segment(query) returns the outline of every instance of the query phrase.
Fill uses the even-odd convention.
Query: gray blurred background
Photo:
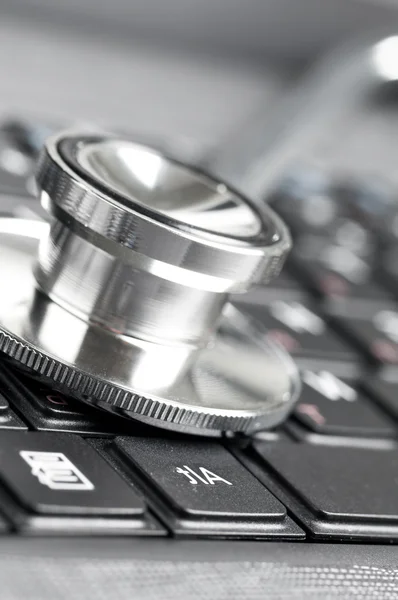
[[[288,93],[289,85],[319,56],[336,44],[359,33],[398,22],[398,14],[392,2],[376,3],[335,0],[126,0],[8,0],[0,3],[0,116],[11,114],[42,116],[53,119],[80,119],[103,125],[121,127],[146,134],[171,138],[194,153],[227,139],[230,132],[240,127],[251,114],[270,108],[281,95]]]

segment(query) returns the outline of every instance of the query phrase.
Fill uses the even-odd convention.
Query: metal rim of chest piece
[[[50,385],[98,407],[151,424],[178,431],[208,435],[229,431],[250,433],[276,425],[287,416],[299,392],[299,378],[292,360],[267,339],[263,330],[229,303],[229,293],[244,293],[254,284],[265,283],[279,272],[290,246],[290,236],[282,221],[267,207],[254,205],[226,185],[134,141],[104,134],[67,131],[48,138],[38,163],[36,179],[43,207],[50,213],[50,223],[0,218],[0,275],[7,284],[0,300],[0,351],[13,362]]]

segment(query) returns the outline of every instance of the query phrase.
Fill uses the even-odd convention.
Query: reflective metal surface
[[[119,141],[110,140],[79,145],[76,149],[76,163],[94,178],[112,191],[118,192],[131,202],[133,208],[138,203],[150,209],[194,227],[232,238],[253,238],[261,232],[262,226],[260,218],[252,208],[223,184],[217,184],[204,176],[194,173],[181,165],[167,160],[156,152],[128,141]]]
[[[222,184],[134,142],[104,135],[65,132],[48,139],[37,168],[37,180],[43,206],[51,216],[50,225],[20,220],[17,231],[13,219],[0,219],[0,244],[5,263],[0,269],[1,277],[12,263],[14,278],[1,300],[0,323],[0,350],[17,363],[81,399],[119,413],[178,430],[202,432],[230,430],[249,432],[271,426],[285,417],[296,397],[298,387],[294,367],[289,358],[263,339],[264,335],[228,303],[228,292],[245,292],[254,282],[266,282],[280,270],[290,246],[290,237],[282,221],[267,207],[255,208],[247,199]]]
[[[256,281],[266,281],[280,270],[290,244],[289,234],[280,219],[265,207],[261,211],[253,208],[244,198],[226,190],[225,186],[205,178],[144,147],[125,140],[87,135],[79,136],[67,132],[49,140],[38,170],[38,184],[42,191],[42,202],[53,217],[50,233],[41,240],[35,276],[40,288],[55,301],[80,317],[121,334],[174,342],[205,343],[218,319],[229,292],[243,292]],[[168,172],[170,184],[145,193],[145,185],[137,177],[149,155],[160,163],[166,181]],[[221,231],[220,219],[234,231],[239,224],[241,212],[259,230],[254,239],[224,236]],[[97,165],[94,180],[86,174],[94,175],[93,154],[107,164],[108,183],[101,187],[106,172]],[[190,225],[197,215],[201,226],[204,218],[217,233]],[[206,217],[207,195],[212,190],[212,205],[217,208],[212,221],[211,210]],[[164,206],[179,205],[179,220],[172,219]],[[128,182],[129,190],[127,196],[118,192],[116,179]],[[122,166],[118,153],[128,148],[130,164]],[[183,185],[174,177],[183,173]],[[189,219],[184,222],[180,220],[184,214]],[[140,158],[134,162],[132,155]]]
[[[209,343],[201,348],[187,344],[160,344],[152,341],[121,335],[86,322],[61,307],[35,288],[32,270],[39,238],[47,234],[47,225],[42,222],[0,218],[0,278],[9,282],[8,291],[0,295],[0,349],[18,365],[27,368],[34,374],[54,386],[94,405],[153,424],[185,432],[209,434],[224,430],[251,432],[275,425],[286,417],[298,395],[299,385],[296,370],[290,358],[273,345],[259,329],[229,305]]]

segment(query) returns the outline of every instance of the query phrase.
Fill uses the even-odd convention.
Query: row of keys
[[[302,373],[303,391],[295,412],[296,419],[306,427],[301,433],[303,438],[307,431],[327,434],[372,437],[397,437],[396,426],[386,413],[392,414],[396,418],[397,412],[394,408],[394,394],[398,392],[398,386],[393,382],[398,380],[397,362],[398,348],[398,312],[383,308],[377,311],[369,305],[367,309],[358,310],[356,306],[344,315],[329,315],[329,324],[317,313],[303,291],[294,280],[285,275],[280,285],[277,280],[269,289],[263,288],[254,291],[238,305],[241,310],[261,323],[268,332],[268,336],[283,346],[294,358]],[[379,367],[378,376],[368,377],[368,384],[359,388],[357,382],[362,373],[369,370],[362,361],[366,359]],[[391,381],[383,380],[380,376],[389,377]],[[339,337],[337,330],[346,338]],[[301,431],[294,428],[295,434]]]
[[[3,431],[0,440],[0,476],[4,486],[0,493],[0,503],[1,511],[14,528],[25,533],[79,533],[123,535],[135,533],[142,535],[164,534],[164,530],[150,514],[143,500],[127,482],[123,480],[97,452],[78,436],[64,434]]]
[[[254,444],[254,454],[263,464],[263,469],[254,471],[284,502],[312,537],[322,539],[392,541],[398,541],[398,512],[396,500],[396,484],[398,472],[398,447],[392,443],[378,444],[373,447],[302,444],[266,444],[258,442]],[[272,475],[265,475],[270,468]]]
[[[390,385],[390,394],[384,392],[381,404],[378,397],[382,395],[381,389],[388,387],[388,383],[376,381],[368,384],[370,389],[348,379],[339,378],[329,371],[317,371],[304,370],[302,374],[302,392],[294,413],[297,420],[304,428],[301,432],[301,437],[308,437],[308,431],[328,435],[335,435],[351,437],[384,438],[398,438],[398,427],[386,413],[385,409],[389,402],[386,398],[398,397],[398,386]],[[293,426],[293,430],[296,435],[301,431]]]
[[[75,435],[50,433],[5,431],[0,438],[0,477],[3,484],[0,494],[0,511],[15,529],[27,534],[74,533],[137,535],[165,535],[166,531],[154,515],[154,512],[174,535],[300,539],[304,538],[303,530],[287,515],[286,507],[226,450],[221,444],[125,437],[118,438],[101,446],[128,464],[128,476],[123,476],[123,469],[101,456],[100,443],[97,448]]]
[[[398,508],[395,500],[398,469],[398,449],[395,442],[377,440],[372,444],[345,444],[254,441],[248,449],[231,443],[229,449],[216,442],[126,437],[100,442],[94,439],[89,443],[75,435],[37,432],[5,431],[0,438],[0,509],[5,518],[16,530],[31,534],[67,533],[162,535],[189,536],[300,540],[307,536],[320,539],[398,541]]]
[[[396,370],[398,380],[398,306],[391,302],[383,304],[376,303],[354,302],[345,305],[344,310],[328,310],[323,306],[317,306],[305,293],[294,281],[285,276],[280,285],[278,280],[271,285],[270,289],[260,288],[242,298],[237,297],[234,301],[241,310],[263,325],[269,332],[269,336],[282,345],[294,358],[300,368],[323,368],[326,364],[328,369],[346,376],[353,376],[361,370],[361,366],[365,360],[385,371]]]
[[[383,473],[379,476],[373,469],[369,472],[368,489],[384,497],[386,481],[396,477],[394,458],[396,430],[391,417],[397,414],[397,384],[373,380],[366,391],[331,372],[303,370],[304,391],[295,413],[295,420],[314,434],[303,437],[310,443],[284,442],[276,436],[274,442],[255,442],[257,473],[251,464],[244,466],[220,443],[182,438],[178,440],[124,436],[106,440],[92,437],[87,442],[77,436],[63,433],[4,431],[0,439],[0,478],[4,485],[0,495],[0,511],[15,528],[28,533],[65,532],[121,533],[142,535],[165,534],[166,530],[176,535],[279,539],[303,539],[303,525],[310,535],[344,538],[349,530],[354,537],[383,539],[387,535],[396,540],[397,531],[384,523],[385,511],[375,505],[376,517],[370,511],[360,518],[362,488],[356,485],[356,476],[363,478],[363,472],[357,469],[356,461],[376,466],[383,461]],[[335,500],[342,498],[338,524],[328,528],[329,518],[321,504],[327,481],[337,490]],[[295,486],[302,479],[299,464],[294,466],[295,480],[275,461],[275,465],[268,456],[269,452],[281,462],[302,459],[302,469],[306,469],[312,460],[323,461],[308,471],[306,491],[297,492]],[[55,410],[66,420],[80,413],[77,404],[65,405],[63,396],[54,394],[50,401],[52,418]],[[34,384],[27,393],[25,386],[29,384],[22,378],[20,384],[32,405],[32,411],[38,410],[37,398],[33,399],[33,389],[42,389],[40,384]],[[2,409],[6,414],[16,391],[14,379],[6,391]],[[249,452],[231,442],[230,447],[244,463]],[[335,459],[346,456],[345,471],[334,467]],[[356,502],[351,517],[346,505],[346,495]],[[308,509],[304,494],[315,494],[310,507],[321,507]],[[288,431],[298,434],[292,419]],[[372,523],[377,516],[382,523],[375,528]],[[9,378],[3,373],[3,386]]]
[[[267,304],[248,303],[245,297],[237,306],[246,314],[262,325],[267,332],[267,337],[282,346],[294,359],[299,368],[327,368],[335,373],[351,376],[358,374],[361,364],[359,354],[328,326],[326,322],[313,308],[308,302],[271,299]]]
[[[394,297],[388,290],[377,283],[374,270],[368,260],[363,257],[357,255],[348,248],[326,240],[320,236],[301,236],[295,243],[289,263],[290,269],[301,278],[315,296],[321,300],[326,311],[331,311],[343,314],[354,305],[358,311],[368,308],[379,309],[384,306],[390,306],[394,304]]]
[[[335,317],[334,325],[350,339],[372,362],[384,365],[398,365],[398,342],[397,268],[398,210],[394,194],[385,194],[381,188],[374,185],[366,194],[351,187],[338,189],[329,182],[322,181],[312,192],[300,195],[299,190],[288,190],[277,199],[275,209],[283,214],[294,234],[293,252],[288,267],[320,302],[322,311]]]
[[[184,534],[212,536],[216,535],[260,538],[303,539],[303,532],[287,515],[286,508],[220,444],[198,441],[174,442],[170,440],[149,440],[145,438],[118,438],[116,442],[117,448],[129,463],[134,465],[143,487],[157,510],[175,534]]]

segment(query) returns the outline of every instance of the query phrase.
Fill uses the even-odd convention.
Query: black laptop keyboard
[[[2,361],[0,365],[0,527],[1,533],[77,535],[158,536],[312,541],[323,540],[398,543],[398,292],[398,220],[394,203],[340,188],[318,198],[303,199],[287,195],[277,198],[274,205],[290,226],[296,243],[283,275],[266,288],[259,288],[237,301],[240,308],[267,325],[269,334],[291,353],[302,371],[303,391],[293,415],[279,430],[257,434],[256,438],[230,437],[207,439],[167,433],[91,409],[26,377]],[[9,174],[11,155],[0,173],[0,211],[11,212],[25,194],[25,172]],[[16,144],[12,151],[35,154],[35,147],[27,148],[20,130],[6,132]],[[27,196],[21,213],[26,214],[32,202]]]

